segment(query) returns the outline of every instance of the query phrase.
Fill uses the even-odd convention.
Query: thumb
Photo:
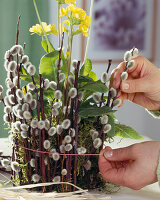
[[[126,93],[130,93],[143,92],[147,92],[150,86],[149,84],[150,80],[149,82],[146,78],[138,78],[140,79],[127,80],[122,82],[121,86],[121,90]]]
[[[134,154],[132,148],[133,145],[131,145],[131,146],[123,148],[115,149],[106,149],[104,152],[104,156],[107,160],[112,161],[122,161],[133,160],[134,158]]]

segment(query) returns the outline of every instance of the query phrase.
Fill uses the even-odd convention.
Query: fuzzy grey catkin
[[[23,124],[20,125],[22,131],[28,132],[27,131],[29,130],[29,126],[28,125],[23,123]]]
[[[32,76],[34,76],[36,72],[36,67],[34,65],[30,65],[27,70],[28,73]]]
[[[112,126],[110,124],[106,124],[103,129],[103,132],[106,133],[107,133],[111,130]]]
[[[109,116],[105,115],[100,118],[101,122],[102,125],[103,123],[103,125],[108,123],[108,117]]]
[[[29,111],[29,104],[28,103],[24,103],[22,106],[22,111]]]
[[[69,130],[69,134],[71,137],[75,137],[75,129],[74,128],[70,128]]]
[[[47,118],[45,121],[45,130],[47,130],[47,132],[50,128],[50,122]]]
[[[56,90],[57,88],[57,83],[53,81],[52,80],[49,84],[49,86],[52,90]]]
[[[37,101],[34,99],[33,99],[30,104],[30,106],[31,110],[35,110],[37,107]]]
[[[94,93],[93,96],[94,101],[98,103],[101,101],[101,97],[99,93]]]
[[[74,98],[77,96],[77,89],[75,88],[71,88],[69,91],[68,96],[73,99]]]
[[[62,104],[59,102],[55,102],[53,106],[54,109],[59,109],[60,108]]]
[[[59,76],[59,81],[62,82],[65,80],[65,74],[64,73],[60,73]]]
[[[10,54],[14,55],[13,56],[18,54],[20,50],[20,45],[14,45],[10,50]]]
[[[93,142],[94,148],[97,149],[102,145],[102,140],[100,138],[96,138]]]
[[[35,90],[35,85],[33,83],[29,83],[27,86],[28,89],[32,91]]]
[[[55,99],[61,99],[62,95],[62,92],[60,90],[56,90],[54,94]]]
[[[27,139],[28,135],[27,132],[23,131],[21,132],[21,136],[23,139]]]
[[[30,124],[30,126],[34,129],[36,129],[38,126],[38,120],[37,119],[33,119]]]
[[[57,134],[60,135],[61,135],[61,134],[63,130],[63,129],[62,125],[57,125]]]
[[[121,99],[117,99],[113,101],[113,106],[115,107],[119,107],[120,106],[122,102]]]
[[[44,88],[46,91],[49,87],[50,83],[48,79],[45,79],[44,82]]]
[[[122,72],[121,77],[122,82],[123,81],[127,80],[128,76],[128,73],[126,72]]]
[[[72,136],[66,135],[64,139],[65,143],[69,144],[70,142],[71,144],[72,138],[70,137]]]
[[[23,64],[25,64],[29,62],[29,57],[27,55],[23,55],[21,62]]]
[[[20,167],[18,162],[14,161],[12,163],[11,161],[11,166],[12,170],[16,172],[16,173],[20,172]]]
[[[23,116],[26,120],[30,120],[32,117],[31,113],[28,111],[24,111]]]
[[[4,106],[4,112],[8,114],[11,112],[11,107],[10,106],[6,106],[5,108]]]
[[[72,150],[73,146],[71,144],[67,144],[65,147],[65,151],[69,152],[70,151]]]
[[[107,83],[105,82],[109,81],[109,78],[107,73],[105,72],[103,74],[102,72],[101,78],[101,82],[103,83]]]
[[[29,92],[25,94],[24,99],[26,103],[30,104],[32,101],[33,97],[31,93]]]
[[[68,76],[68,82],[72,85],[74,85],[75,80],[73,76],[69,75],[71,76]]]
[[[133,61],[132,59],[130,62],[129,60],[127,67],[128,69],[132,69],[134,67],[135,63],[134,59]]]
[[[45,128],[45,122],[42,120],[41,119],[38,123],[38,129],[42,130],[43,129]]]
[[[60,176],[55,176],[52,181],[57,183],[61,181],[61,180]]]
[[[17,89],[16,92],[17,99],[18,97],[21,101],[24,97],[24,93],[21,91],[23,90]]]
[[[58,109],[52,109],[52,111],[51,111],[53,116],[58,116],[59,114],[59,113]]]
[[[112,98],[116,97],[117,93],[116,88],[115,90],[112,86],[112,89],[111,87],[109,91],[110,93],[110,97]]]
[[[58,161],[60,158],[60,156],[58,152],[56,152],[52,154],[52,157],[54,161]]]
[[[71,125],[71,121],[69,119],[65,119],[62,123],[62,128],[65,129],[69,129],[70,125]]]
[[[62,176],[66,176],[67,174],[67,170],[66,169],[62,169],[61,174]]]
[[[46,148],[46,150],[50,148],[51,144],[49,140],[45,140],[43,144],[44,148],[45,150]]]
[[[131,60],[132,56],[131,52],[130,51],[126,51],[128,52],[125,52],[124,57],[124,61],[129,62]]]
[[[3,87],[4,86],[0,85],[0,93],[4,92],[3,91]]]
[[[77,68],[78,62],[78,60],[74,59],[72,62],[72,66],[75,68]]]
[[[55,135],[57,130],[56,129],[55,127],[51,127],[48,132],[49,137],[50,136],[54,136]]]
[[[41,177],[37,174],[33,174],[32,176],[32,180],[34,183],[38,183],[40,181]]]
[[[8,70],[11,72],[15,71],[16,67],[17,67],[17,63],[15,61],[11,61],[8,65]]]

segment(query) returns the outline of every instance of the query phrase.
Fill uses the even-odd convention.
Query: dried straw
[[[76,186],[71,183],[65,182],[54,183],[52,182],[53,183],[48,183],[34,184],[22,186],[5,188],[0,189],[0,199],[3,200],[43,200],[47,200],[52,199],[52,200],[56,199],[65,200],[85,200],[83,199],[92,200],[98,200],[98,198],[91,194],[86,190],[84,190]],[[23,189],[30,189],[38,187],[43,187],[52,185],[56,185],[54,184],[65,184],[73,186],[77,189],[78,189],[78,191],[65,193],[59,193],[55,192],[47,193],[41,193],[29,192]],[[106,200],[108,199],[109,200],[111,198],[109,197],[105,197]]]

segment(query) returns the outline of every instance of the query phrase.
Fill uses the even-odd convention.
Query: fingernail
[[[129,88],[129,84],[127,83],[123,83],[122,81],[122,89],[124,90],[128,90]]]
[[[104,156],[107,158],[109,158],[113,156],[113,151],[111,150],[107,150],[106,152],[105,150]]]

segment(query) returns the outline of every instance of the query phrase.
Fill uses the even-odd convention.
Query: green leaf
[[[100,116],[105,115],[103,114],[108,114],[108,115],[114,112],[111,108],[104,106],[106,107],[102,107],[100,108],[96,106],[89,106],[81,108],[80,108],[79,112],[79,116],[83,118],[93,117]]]
[[[115,127],[115,135],[118,136],[125,138],[138,139],[136,140],[140,139],[143,139],[143,137],[138,134],[134,129],[128,126],[120,124],[116,124]]]
[[[72,18],[71,20],[71,24],[74,25],[80,25],[81,24],[81,20],[77,18]]]
[[[88,76],[94,80],[95,81],[97,81],[97,76],[95,72],[91,71],[90,72]]]
[[[90,59],[87,59],[85,63],[82,67],[80,71],[80,75],[88,76],[92,69],[92,63]]]
[[[78,83],[86,83],[90,82],[93,83],[94,82],[93,79],[87,76],[79,76],[78,79]]]
[[[59,54],[59,51],[56,50],[48,54],[46,54],[46,55],[42,57],[39,67],[39,71],[41,75],[42,74],[44,80],[46,78],[50,80],[50,81],[54,81],[56,80],[57,72],[57,67],[55,63],[55,62],[58,58]]]
[[[49,48],[47,43],[46,40],[42,40],[42,45],[43,49],[47,52],[45,53],[49,53],[49,49],[50,51],[54,51],[55,50],[50,41],[49,42]]]
[[[105,85],[100,81],[98,81],[91,83],[87,83],[87,84],[79,88],[79,91],[82,91],[87,90],[95,92],[106,93],[108,90],[107,86]]]

